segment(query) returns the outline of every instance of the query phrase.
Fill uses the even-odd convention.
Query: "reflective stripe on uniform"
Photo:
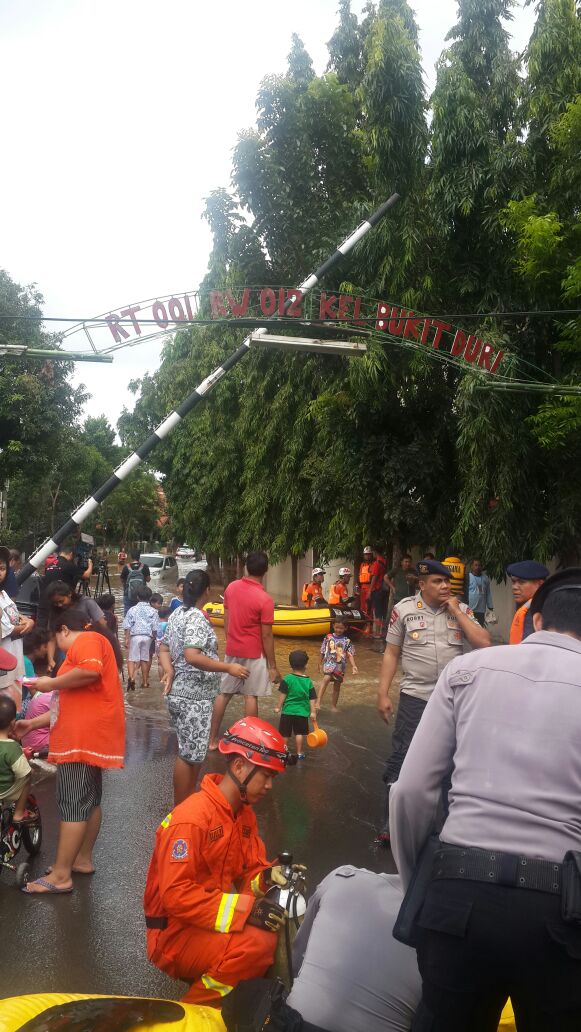
[[[172,817],[172,813],[170,812],[164,819],[161,823],[161,827],[165,829],[168,827],[171,821]]]
[[[229,932],[239,896],[239,894],[235,893],[225,894],[222,897],[215,924],[215,931],[222,933]]]
[[[222,997],[232,991],[233,986],[221,983],[209,975],[207,974],[202,974],[201,980],[206,989],[216,992]]]

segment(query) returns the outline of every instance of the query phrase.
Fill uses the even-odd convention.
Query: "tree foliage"
[[[83,387],[74,389],[69,381],[70,363],[43,361],[18,357],[0,357],[0,485],[23,469],[31,479],[43,470],[58,446],[62,433],[73,426],[87,396]],[[57,347],[56,339],[42,331],[39,320],[43,298],[33,285],[23,287],[14,282],[6,271],[0,270],[0,344],[17,345],[46,349]]]
[[[203,288],[300,282],[365,214],[396,189],[403,197],[399,207],[360,245],[326,286],[371,294],[436,314],[468,313],[472,332],[502,341],[508,355],[503,367],[516,376],[578,382],[581,345],[578,318],[536,318],[534,309],[579,308],[581,272],[579,253],[580,36],[574,0],[540,0],[535,30],[522,60],[512,52],[506,26],[511,14],[510,0],[458,0],[458,17],[439,61],[433,98],[425,96],[416,21],[407,0],[380,0],[357,19],[348,0],[340,0],[337,26],[330,39],[328,70],[318,76],[298,35],[293,36],[287,72],[266,77],[258,92],[256,126],[241,133],[234,153],[231,189],[211,193],[205,207],[214,243]],[[324,555],[349,554],[364,539],[402,546],[417,544],[482,552],[490,571],[500,575],[510,558],[574,553],[581,519],[580,454],[581,406],[571,397],[484,390],[486,376],[432,362],[429,352],[404,352],[373,340],[364,359],[349,363],[339,359],[252,353],[222,380],[205,404],[162,445],[158,461],[178,535],[227,556],[261,544],[277,556],[302,553],[312,545]],[[233,328],[210,326],[181,330],[165,345],[159,370],[136,385],[136,408],[119,422],[122,441],[134,445],[241,342]]]

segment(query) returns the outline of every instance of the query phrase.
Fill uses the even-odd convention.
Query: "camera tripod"
[[[106,560],[100,560],[98,564],[97,578],[94,590],[94,597],[97,598],[102,594],[108,593],[112,594],[108,570],[108,565]]]

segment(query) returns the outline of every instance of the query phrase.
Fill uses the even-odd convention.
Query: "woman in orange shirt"
[[[125,723],[123,699],[114,653],[108,639],[93,630],[85,631],[86,618],[79,612],[70,611],[64,615],[56,628],[56,643],[66,655],[57,677],[39,677],[36,683],[37,691],[54,691],[53,699],[58,699],[58,712],[51,728],[49,760],[57,764],[57,803],[61,819],[55,864],[44,877],[30,883],[22,890],[32,895],[68,893],[73,889],[72,872],[89,874],[94,872],[92,853],[100,828],[101,807],[102,769],[124,767]]]

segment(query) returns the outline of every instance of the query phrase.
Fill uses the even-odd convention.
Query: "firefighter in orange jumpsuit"
[[[312,608],[319,604],[319,600],[324,601],[322,586],[325,574],[325,570],[321,568],[314,568],[312,572],[312,582],[304,584],[302,595],[302,601],[305,608]]]
[[[219,1006],[222,998],[242,980],[265,975],[274,959],[279,931],[287,917],[281,906],[263,897],[271,884],[286,885],[281,866],[274,866],[267,860],[251,806],[267,795],[277,774],[285,770],[289,755],[284,739],[271,725],[255,716],[238,720],[223,736],[218,749],[228,757],[226,775],[205,775],[200,790],[182,802],[160,823],[148,872],[144,897],[148,960],[172,977],[191,983],[185,1002]]]
[[[371,573],[374,560],[374,553],[371,546],[364,546],[363,553],[364,557],[359,569],[360,607],[365,615],[369,617],[368,605],[368,601],[371,588],[372,572]]]
[[[337,580],[331,587],[328,599],[329,605],[345,606],[353,601],[353,597],[349,595],[348,587],[351,576],[351,570],[347,567],[341,567],[339,570],[339,576]]]

